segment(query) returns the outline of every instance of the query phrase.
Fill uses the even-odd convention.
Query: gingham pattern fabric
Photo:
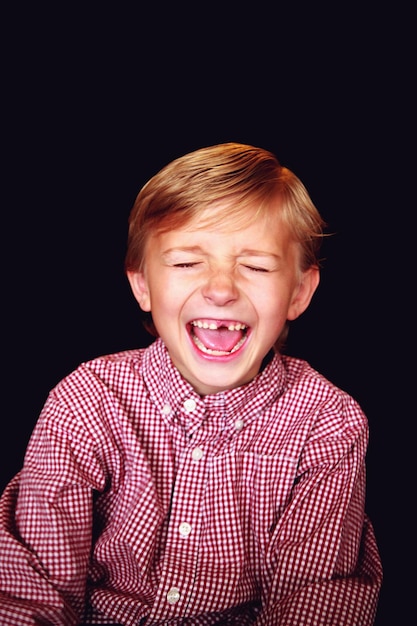
[[[22,470],[5,491],[0,502],[0,622],[2,626],[98,624],[118,623],[126,626],[176,624],[200,626],[223,624],[270,626],[370,626],[373,622],[383,573],[372,527],[364,512],[365,471],[364,464],[368,434],[367,420],[357,403],[304,362],[287,356],[275,357],[248,386],[200,398],[174,367],[160,339],[147,348],[106,356],[81,365],[51,392],[30,441]]]

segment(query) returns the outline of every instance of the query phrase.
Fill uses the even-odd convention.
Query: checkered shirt
[[[9,484],[0,500],[0,623],[4,626],[99,624],[153,625],[370,626],[374,621],[383,572],[372,526],[365,512],[365,459],[369,425],[358,403],[300,359],[276,355],[261,373],[245,387],[200,397],[175,369],[160,338],[147,348],[104,356],[81,365],[51,391],[30,440],[22,470]]]

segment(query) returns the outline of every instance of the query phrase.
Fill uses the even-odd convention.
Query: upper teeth
[[[222,327],[223,325],[222,323],[218,324],[214,322],[209,323],[204,321],[196,320],[191,322],[192,325],[201,328],[215,330]],[[235,331],[242,330],[247,328],[245,324],[239,323],[235,323],[227,326],[229,331]]]

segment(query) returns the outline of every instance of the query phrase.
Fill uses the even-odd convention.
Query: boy
[[[318,255],[324,224],[301,181],[266,150],[231,142],[198,150],[167,165],[141,189],[130,216],[126,271],[135,298],[146,315],[146,327],[158,337],[148,348],[101,357],[80,366],[51,392],[30,441],[22,471],[7,487],[1,499],[0,622],[5,626],[41,624],[204,625],[220,624],[369,626],[374,620],[382,573],[372,527],[364,512],[367,421],[356,402],[303,361],[281,354],[288,324],[306,310],[319,282]]]

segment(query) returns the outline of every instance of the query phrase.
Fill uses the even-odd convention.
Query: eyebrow
[[[276,254],[271,252],[264,251],[253,249],[243,249],[239,255],[240,256],[245,256],[266,257],[270,257],[278,259],[281,259],[281,255]]]
[[[168,257],[173,254],[182,252],[206,255],[208,253],[204,249],[199,246],[186,246],[182,247],[176,247],[170,248],[162,252],[162,257]],[[249,256],[254,257],[273,258],[279,260],[282,258],[281,256],[271,252],[266,252],[261,250],[251,249],[244,249],[237,255],[237,258]]]
[[[180,252],[204,253],[203,249],[199,246],[180,246],[182,247],[178,247],[168,248],[169,249],[163,251],[162,254],[163,256],[167,256],[173,253]]]

